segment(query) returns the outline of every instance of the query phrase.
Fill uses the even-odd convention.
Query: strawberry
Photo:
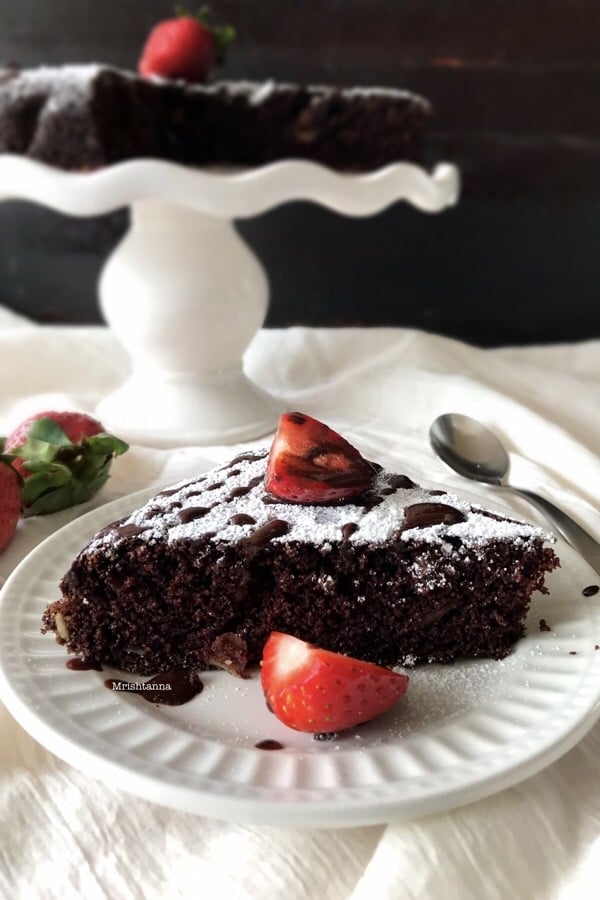
[[[179,16],[158,23],[149,34],[138,64],[138,72],[144,76],[158,76],[166,78],[182,79],[193,82],[204,82],[212,68],[223,61],[226,49],[236,33],[230,26],[213,27],[208,24],[204,12],[195,17],[183,13]]]
[[[21,493],[19,476],[8,464],[0,459],[0,553],[6,548],[14,536],[21,513]]]
[[[370,720],[391,708],[407,689],[408,677],[374,664],[319,648],[288,634],[273,631],[265,644],[261,666],[262,687],[269,707],[282,722],[295,730],[316,733],[337,732]]]
[[[4,453],[0,458],[9,463],[22,477],[21,497],[26,515],[51,513],[87,500],[106,482],[113,457],[126,451],[129,445],[114,436],[107,434],[99,421],[83,413],[71,412],[44,411],[29,417],[19,424],[4,441]]]
[[[48,411],[35,414],[25,419],[4,439],[4,453],[10,453],[15,451],[27,442],[32,424],[42,418],[50,418],[59,426],[71,442],[76,443],[85,437],[90,437],[105,430],[99,421],[85,414],[77,412],[64,412]],[[17,456],[12,461],[13,466],[24,478],[30,474],[25,468],[23,459]]]
[[[345,500],[363,494],[370,486],[376,473],[374,467],[346,440],[323,423],[303,413],[291,412],[281,416],[268,459],[265,480],[265,489],[273,495],[288,502],[307,503],[328,503]]]

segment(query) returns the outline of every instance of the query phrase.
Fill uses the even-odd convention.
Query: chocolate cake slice
[[[404,476],[374,468],[372,484],[361,496],[327,505],[283,502],[264,490],[267,451],[244,453],[216,470],[163,491],[126,518],[103,528],[79,554],[61,582],[62,597],[46,609],[42,622],[73,654],[131,672],[194,671],[221,664],[239,670],[258,661],[271,630],[284,631],[328,649],[386,665],[446,662],[462,657],[504,657],[522,634],[532,593],[545,590],[544,576],[559,564],[543,530],[473,505],[451,494],[423,489]]]
[[[365,171],[399,160],[421,161],[424,126],[432,113],[428,101],[414,94],[394,88],[341,88],[265,82],[223,81],[205,86],[158,78],[143,78],[129,72],[97,64],[25,69],[10,67],[0,70],[0,152],[20,154],[69,170],[89,170],[131,158],[151,157],[196,166],[254,166],[289,157],[316,161],[340,170]]]

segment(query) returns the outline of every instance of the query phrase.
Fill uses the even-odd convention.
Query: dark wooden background
[[[212,3],[216,16],[237,26],[238,38],[221,73],[223,77],[274,78],[349,84],[405,85],[430,97],[437,111],[429,149],[430,160],[445,158],[459,163],[465,181],[459,206],[439,216],[428,216],[400,203],[372,219],[347,219],[310,204],[292,203],[238,226],[267,268],[273,290],[267,325],[309,324],[314,325],[390,324],[424,328],[485,346],[578,340],[600,336],[600,0],[352,0],[224,2]],[[73,220],[25,203],[0,203],[0,302],[43,321],[99,322],[95,291],[102,260],[127,228],[125,211],[93,220]],[[0,59],[25,64],[104,61],[134,69],[144,37],[155,21],[172,13],[171,0],[49,0],[0,0]]]

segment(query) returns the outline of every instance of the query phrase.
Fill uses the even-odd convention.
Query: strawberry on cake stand
[[[252,439],[273,430],[284,404],[269,396],[247,377],[243,369],[243,354],[265,319],[268,301],[268,281],[262,266],[235,229],[233,220],[258,215],[288,201],[309,200],[348,216],[370,216],[401,199],[428,213],[439,212],[457,201],[458,175],[453,165],[439,164],[431,174],[411,163],[396,163],[364,175],[341,174],[313,162],[286,160],[242,171],[200,170],[158,160],[131,160],[88,173],[66,172],[20,156],[0,154],[0,197],[29,200],[73,216],[96,216],[128,205],[131,213],[131,228],[105,264],[99,283],[100,308],[106,321],[131,358],[131,373],[123,385],[101,401],[96,413],[109,429],[128,440],[158,446],[231,443]]]

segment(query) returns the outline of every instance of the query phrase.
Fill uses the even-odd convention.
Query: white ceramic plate
[[[103,680],[117,675],[112,670],[75,672],[66,668],[66,651],[40,630],[40,617],[47,603],[58,597],[57,582],[78,550],[98,528],[136,508],[150,496],[147,490],[96,509],[57,532],[27,557],[5,584],[0,603],[0,695],[16,719],[41,744],[82,771],[139,796],[183,810],[244,822],[298,826],[334,827],[383,822],[437,812],[484,797],[532,775],[562,755],[591,728],[600,709],[600,595],[585,598],[581,590],[598,578],[566,545],[558,548],[564,566],[549,578],[550,595],[534,598],[526,636],[505,661],[478,661],[427,667],[412,672],[408,693],[389,714],[326,743],[288,729],[267,712],[258,677],[243,681],[221,672],[203,673],[204,692],[181,707],[153,706],[137,695],[107,690]],[[273,752],[254,747],[267,738],[279,741],[284,748]],[[539,619],[545,619],[552,631],[540,631]]]

